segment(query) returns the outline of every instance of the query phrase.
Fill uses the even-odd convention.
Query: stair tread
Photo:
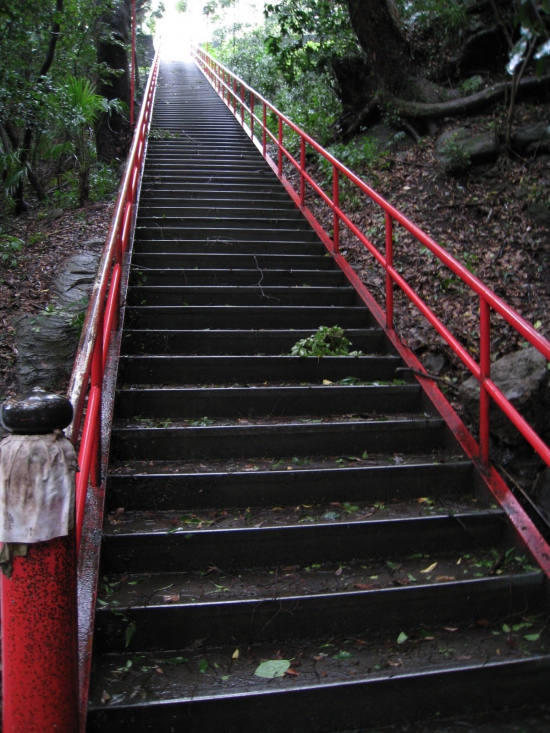
[[[110,693],[110,706],[140,704],[140,697],[132,693],[147,681],[147,698],[149,702],[186,699],[195,701],[254,692],[273,694],[280,690],[313,687],[318,689],[336,684],[358,684],[379,679],[394,679],[400,676],[443,670],[480,667],[492,669],[493,674],[497,674],[499,668],[510,661],[520,667],[547,659],[543,652],[547,631],[542,631],[540,642],[529,642],[529,649],[508,650],[500,634],[502,624],[498,623],[476,628],[459,628],[453,632],[443,627],[408,629],[407,640],[398,646],[397,637],[388,639],[387,634],[361,636],[351,641],[344,638],[321,639],[316,643],[311,641],[245,645],[237,639],[230,645],[213,649],[199,647],[168,652],[154,652],[130,667],[122,679],[115,672],[126,666],[125,661],[131,659],[129,654],[106,657],[90,699],[92,707],[101,707],[101,695],[106,686]],[[261,662],[281,658],[298,662],[292,669],[297,674],[266,680],[254,675]],[[233,658],[237,649],[240,653],[237,659]]]

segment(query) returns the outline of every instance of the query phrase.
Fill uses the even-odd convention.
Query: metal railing
[[[86,314],[67,395],[74,408],[74,419],[65,434],[75,445],[80,438],[80,448],[78,456],[80,471],[77,476],[76,489],[76,523],[77,549],[80,545],[88,485],[98,486],[100,481],[100,443],[102,391],[107,355],[113,332],[118,328],[123,257],[128,248],[138,190],[138,185],[144,161],[146,138],[149,129],[159,65],[159,53],[157,50],[144,92],[140,113],[136,125],[123,179],[120,187]]]
[[[497,313],[534,348],[550,361],[550,342],[539,334],[532,325],[523,318],[449,253],[258,93],[203,49],[192,49],[192,55],[214,88],[246,130],[263,155],[334,256],[339,257],[342,226],[346,227],[366,248],[385,272],[385,328],[394,333],[394,284],[400,288],[480,383],[479,420],[479,456],[486,467],[489,463],[490,401],[494,401],[544,461],[550,466],[550,449],[491,379],[491,352],[490,321],[491,311]],[[395,221],[411,234],[479,297],[480,316],[479,325],[479,363],[450,331],[394,266],[394,225]],[[342,176],[385,212],[385,253],[381,252],[340,207],[340,197]],[[322,157],[332,166],[332,196],[328,195],[306,170],[306,155],[310,148]],[[332,237],[325,231],[306,206],[306,185],[334,212]],[[283,173],[283,164],[286,159],[299,174],[299,190],[295,189]],[[285,146],[285,137],[289,132],[299,138],[299,160]],[[277,134],[272,133],[268,125],[268,112],[276,121]],[[270,144],[276,147],[276,161],[267,150]],[[339,263],[345,271],[351,269],[343,263]],[[355,277],[356,288],[362,284]]]

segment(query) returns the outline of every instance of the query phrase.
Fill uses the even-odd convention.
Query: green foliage
[[[422,29],[428,29],[435,24],[446,31],[455,32],[465,27],[467,22],[467,10],[470,0],[396,0],[403,21],[408,25]]]
[[[23,250],[23,241],[16,237],[5,234],[0,234],[0,264],[4,267],[16,267],[18,262],[17,255]]]
[[[519,0],[517,6],[516,25],[520,27],[520,37],[511,50],[507,67],[507,72],[511,75],[517,74],[525,63],[532,57],[537,61],[537,74],[541,75],[547,70],[550,60],[550,35],[547,29],[550,18],[550,0],[542,0],[536,4],[529,0]]]
[[[331,327],[327,327],[321,326],[316,333],[309,337],[298,341],[291,349],[291,355],[303,357],[312,356],[320,357],[325,356],[361,356],[363,352],[357,351],[350,351],[351,344],[344,334],[344,330],[337,326]]]
[[[464,170],[469,167],[471,162],[470,155],[460,144],[459,140],[454,136],[444,142],[441,149],[445,159],[444,168],[449,172],[459,172]]]
[[[473,94],[479,91],[483,84],[483,80],[481,76],[476,75],[463,81],[461,85],[461,88],[464,94]]]

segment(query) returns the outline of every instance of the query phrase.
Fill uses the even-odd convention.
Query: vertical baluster
[[[339,215],[338,211],[339,207],[339,172],[337,167],[333,164],[333,247],[335,253],[339,253]]]
[[[244,127],[244,112],[245,108],[244,103],[244,85],[241,81],[240,87],[241,91],[241,123]]]
[[[262,123],[262,153],[265,158],[267,149],[267,109],[266,104],[267,103],[263,102]]]
[[[479,438],[482,461],[488,466],[489,460],[490,436],[490,397],[485,386],[485,379],[490,378],[490,308],[486,301],[480,296],[480,369],[481,373],[479,419]]]
[[[302,134],[300,137],[300,203],[302,207],[305,202],[305,176],[306,156],[305,139]]]
[[[282,176],[283,164],[283,153],[282,149],[283,141],[283,122],[281,116],[278,119],[278,172],[279,176]]]
[[[393,221],[390,214],[386,211],[386,327],[392,331],[394,327],[393,289],[393,280],[387,268],[393,267]]]

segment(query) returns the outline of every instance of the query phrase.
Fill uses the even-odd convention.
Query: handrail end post
[[[77,559],[75,537],[75,474],[77,466],[74,448],[61,431],[72,421],[72,405],[64,398],[37,389],[29,394],[7,400],[2,407],[2,422],[11,433],[0,443],[0,540],[4,543],[0,556],[1,577],[3,730],[13,733],[42,730],[57,730],[77,733],[79,728],[78,652],[77,633]],[[28,696],[32,690],[32,705]]]

